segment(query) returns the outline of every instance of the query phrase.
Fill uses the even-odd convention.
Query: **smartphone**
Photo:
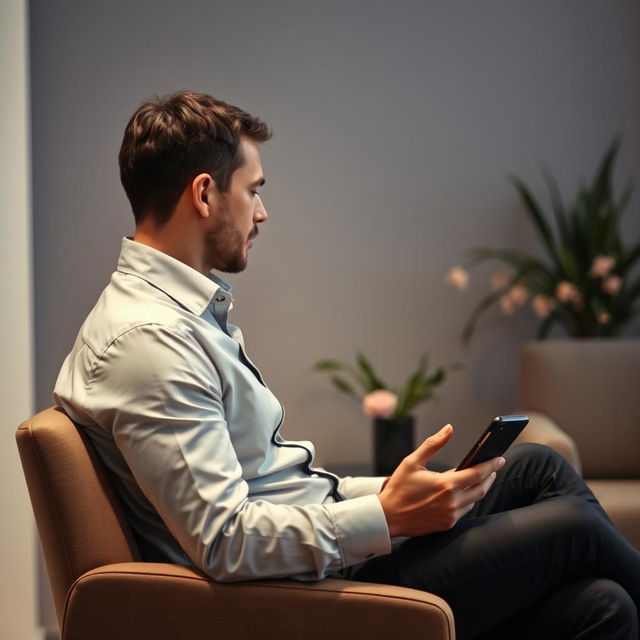
[[[528,416],[523,414],[499,416],[494,418],[487,428],[464,458],[457,468],[458,471],[491,459],[497,457],[502,456],[527,424],[529,420]]]

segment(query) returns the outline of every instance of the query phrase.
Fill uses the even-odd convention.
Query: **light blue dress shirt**
[[[83,325],[72,350],[62,366],[54,392],[55,402],[82,426],[115,480],[136,536],[167,561],[195,565],[217,581],[290,576],[302,579],[317,579],[391,550],[388,527],[377,493],[381,488],[382,478],[340,478],[312,466],[314,449],[310,442],[286,441],[280,434],[285,412],[246,353],[240,330],[227,320],[232,301],[231,288],[213,275],[206,276],[159,251],[125,237],[116,271]]]

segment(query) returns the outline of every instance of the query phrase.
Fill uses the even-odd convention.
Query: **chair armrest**
[[[576,445],[573,439],[558,426],[553,420],[543,413],[535,412],[526,412],[530,417],[529,423],[517,439],[516,442],[529,442],[547,445],[559,452],[574,468],[581,475],[581,463],[579,453]]]
[[[165,639],[198,640],[229,638],[244,640],[259,638],[304,638],[308,640],[385,640],[398,634],[398,624],[402,625],[402,640],[453,640],[455,636],[453,615],[445,601],[431,594],[407,588],[331,579],[308,583],[290,580],[274,580],[223,584],[213,582],[197,570],[177,565],[154,563],[122,563],[104,566],[86,573],[73,584],[67,597],[63,627],[63,640],[111,640],[115,638],[135,638],[139,640],[161,640]]]

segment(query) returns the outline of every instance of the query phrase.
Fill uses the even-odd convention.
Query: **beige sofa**
[[[578,340],[534,342],[524,347],[519,360],[519,393],[521,409],[530,415],[530,423],[518,440],[548,444],[563,454],[584,477],[616,525],[635,546],[640,549],[640,340],[614,340],[584,339]]]

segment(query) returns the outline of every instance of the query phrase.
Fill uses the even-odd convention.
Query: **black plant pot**
[[[378,418],[374,419],[374,473],[378,476],[387,476],[391,475],[403,458],[414,450],[414,416],[406,416],[397,420]]]

